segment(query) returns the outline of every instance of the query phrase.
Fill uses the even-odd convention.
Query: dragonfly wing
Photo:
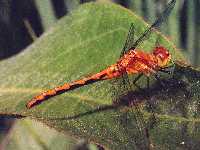
[[[134,41],[134,34],[135,30],[134,25],[135,24],[131,23],[131,26],[130,26],[128,34],[125,42],[124,46],[120,55],[120,59],[126,52],[127,51],[133,46],[131,46]]]
[[[143,114],[140,107],[142,107],[140,105],[136,104],[137,97],[136,97],[132,94],[133,92],[133,84],[131,84],[131,82],[128,76],[128,74],[124,74],[122,78],[118,79],[117,80],[119,88],[120,89],[115,90],[116,93],[125,95],[126,96],[119,95],[120,98],[117,103],[126,106],[128,106],[128,110],[125,110],[125,112],[122,112],[120,116],[120,123],[123,127],[126,133],[126,134],[129,138],[129,139],[128,143],[132,143],[132,145],[137,145],[137,149],[148,149],[150,145],[148,134],[148,128],[146,128],[146,123],[144,119]]]
[[[169,2],[166,8],[162,13],[157,19],[149,28],[145,30],[143,34],[133,43],[131,44],[133,45],[129,46],[129,50],[128,51],[132,49],[134,49],[140,45],[141,45],[142,42],[149,38],[150,34],[151,34],[153,29],[158,29],[164,21],[165,20],[167,19],[175,5],[176,1],[177,0],[171,0],[171,2]]]

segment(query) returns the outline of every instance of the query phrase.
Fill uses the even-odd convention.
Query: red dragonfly
[[[50,98],[68,91],[71,90],[81,87],[85,85],[91,84],[99,81],[111,79],[120,77],[126,74],[143,74],[147,76],[148,77],[152,74],[154,74],[157,79],[157,72],[159,71],[163,71],[164,68],[168,65],[171,60],[171,56],[169,52],[165,47],[161,46],[157,46],[154,48],[152,53],[147,53],[141,50],[136,48],[139,45],[150,35],[153,29],[158,28],[159,28],[162,22],[168,17],[176,2],[176,0],[172,0],[168,4],[166,8],[160,16],[135,42],[133,42],[134,38],[134,27],[132,23],[131,25],[126,42],[124,47],[121,53],[120,58],[116,63],[103,70],[100,72],[88,77],[68,83],[43,92],[40,94],[32,98],[27,104],[27,108],[31,108],[36,105]],[[139,79],[140,75],[138,78]]]

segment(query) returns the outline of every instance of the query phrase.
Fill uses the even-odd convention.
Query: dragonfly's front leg
[[[175,62],[174,64],[160,69],[158,71],[169,74],[170,76],[172,74],[173,76],[175,68]],[[166,70],[169,69],[171,70]]]
[[[165,87],[165,83],[161,80],[159,75],[157,73],[155,74],[154,75],[155,79],[159,82],[162,87]]]
[[[138,80],[139,81],[143,75],[142,73],[140,74],[134,79],[132,83],[140,90],[142,91],[142,88],[136,84]]]
[[[140,74],[134,79],[133,84],[137,84],[135,83],[144,75],[142,73]]]

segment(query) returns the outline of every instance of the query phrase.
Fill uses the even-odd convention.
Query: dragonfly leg
[[[143,89],[135,83],[143,76],[143,74],[139,74],[133,81],[132,83],[140,90],[143,91]]]
[[[143,75],[144,74],[140,74],[134,79],[133,84],[137,84],[136,83]]]
[[[164,73],[171,74],[171,71],[164,69],[160,69],[159,71]]]
[[[164,68],[159,69],[158,71],[169,74],[173,74],[172,75],[174,74],[175,64],[168,66]],[[169,69],[171,70],[166,70]]]
[[[162,87],[165,87],[165,83],[161,80],[159,75],[158,74],[154,74],[155,79],[159,82]]]
[[[151,112],[153,115],[152,117],[153,121],[150,125],[150,128],[153,128],[153,126],[156,122],[156,118],[154,109],[150,100],[150,91],[149,93],[150,89],[150,79],[147,75],[147,93],[148,97],[147,101],[150,108]]]

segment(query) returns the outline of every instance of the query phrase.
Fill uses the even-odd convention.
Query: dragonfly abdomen
[[[85,85],[91,84],[96,82],[99,81],[115,78],[115,77],[120,76],[120,73],[117,68],[116,65],[113,65],[98,73],[88,77],[82,78],[84,79],[77,80],[73,82],[70,83],[66,83],[62,85],[49,90],[45,91],[38,95],[32,98],[27,104],[27,108],[30,108],[50,98],[68,91],[73,90],[77,88],[81,87]]]

